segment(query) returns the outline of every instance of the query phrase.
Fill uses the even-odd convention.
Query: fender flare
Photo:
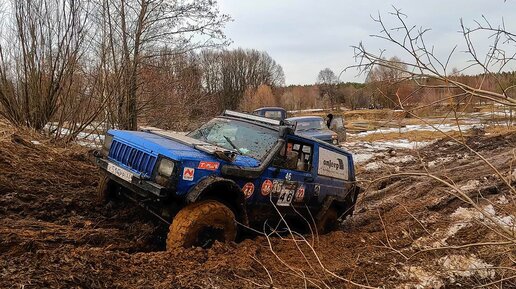
[[[227,187],[231,191],[237,193],[238,198],[234,200],[234,204],[236,204],[236,208],[238,216],[236,217],[245,225],[249,225],[246,207],[245,196],[238,184],[232,180],[220,177],[214,176],[209,176],[200,180],[194,187],[190,189],[186,195],[185,199],[186,203],[193,203],[201,199],[204,193],[209,190],[211,186],[218,185]]]
[[[349,201],[351,202],[350,206],[355,207],[359,194],[364,190],[354,183],[349,190],[348,188],[346,195],[342,196],[337,196],[333,195],[325,197],[321,207],[315,218],[316,220],[320,220],[331,206],[336,203],[347,205]],[[342,215],[338,217],[340,218],[342,216]]]

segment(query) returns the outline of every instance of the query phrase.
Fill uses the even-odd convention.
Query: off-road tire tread
[[[114,197],[113,186],[110,187],[110,178],[106,175],[102,175],[99,180],[99,182],[97,188],[97,202],[102,205],[106,204],[107,203]]]
[[[324,214],[318,222],[316,222],[317,230],[319,234],[325,234],[335,230],[337,228],[338,222],[338,215],[337,211],[334,207],[330,207]]]
[[[174,250],[180,248],[186,248],[191,247],[193,242],[195,239],[192,234],[195,230],[194,226],[199,226],[203,220],[205,221],[210,219],[213,221],[217,220],[225,225],[224,232],[226,242],[234,241],[236,237],[236,230],[237,230],[234,213],[226,206],[220,202],[215,200],[204,200],[188,205],[179,211],[174,218],[172,223],[169,228],[169,232],[167,236],[166,245],[168,251]]]

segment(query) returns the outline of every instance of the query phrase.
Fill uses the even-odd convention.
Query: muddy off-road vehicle
[[[294,134],[295,128],[287,123],[254,115],[230,111],[226,111],[223,115],[215,118],[186,135],[155,129],[146,129],[139,131],[109,130],[103,148],[97,155],[97,162],[102,170],[98,191],[100,201],[107,203],[121,198],[133,200],[170,226],[166,243],[168,249],[193,246],[208,247],[215,241],[234,241],[238,232],[250,228],[256,228],[262,232],[265,222],[272,226],[279,220],[313,224],[319,233],[327,232],[335,227],[340,219],[352,214],[355,202],[360,189],[356,186],[352,155],[348,152],[330,144],[311,138],[302,137]]]

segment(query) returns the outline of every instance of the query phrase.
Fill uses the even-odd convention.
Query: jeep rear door
[[[315,194],[319,202],[323,201],[327,196],[336,196],[339,198],[345,197],[347,191],[347,187],[352,183],[351,177],[353,174],[353,169],[351,159],[348,154],[334,148],[317,143],[315,144],[314,163],[314,172],[316,176],[314,182],[316,187]]]

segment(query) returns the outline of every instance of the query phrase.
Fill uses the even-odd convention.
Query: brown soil
[[[89,151],[77,146],[61,148],[48,143],[38,135],[16,131],[5,125],[0,125],[0,288],[255,288],[260,286],[287,288],[356,288],[345,279],[361,284],[389,288],[413,288],[419,280],[406,272],[408,267],[420,267],[439,275],[438,259],[448,255],[475,256],[496,267],[495,274],[487,278],[457,276],[455,280],[443,279],[447,288],[469,288],[515,275],[515,246],[479,246],[422,252],[415,244],[421,237],[436,238],[433,234],[450,226],[450,215],[459,207],[470,207],[453,195],[450,189],[434,180],[422,177],[395,177],[369,182],[391,172],[424,171],[423,163],[446,157],[453,160],[428,170],[461,186],[473,180],[477,181],[475,189],[467,192],[481,205],[493,203],[497,211],[507,215],[516,213],[512,201],[504,205],[495,203],[502,195],[511,200],[508,186],[504,185],[484,163],[462,146],[443,140],[419,151],[397,151],[398,156],[410,154],[416,157],[417,161],[387,167],[379,172],[365,172],[358,175],[368,189],[360,198],[353,217],[346,220],[339,230],[319,237],[305,236],[309,244],[313,243],[315,252],[304,242],[294,241],[287,235],[268,238],[261,236],[230,244],[216,244],[210,249],[182,249],[166,253],[162,226],[140,209],[130,205],[100,206],[96,200],[95,191],[99,175]],[[476,136],[468,138],[468,144],[486,157],[506,176],[515,166],[516,133],[491,136]],[[458,230],[446,243],[457,246],[472,243],[503,240],[494,231],[479,223]],[[514,278],[503,283],[503,288],[515,288]]]

